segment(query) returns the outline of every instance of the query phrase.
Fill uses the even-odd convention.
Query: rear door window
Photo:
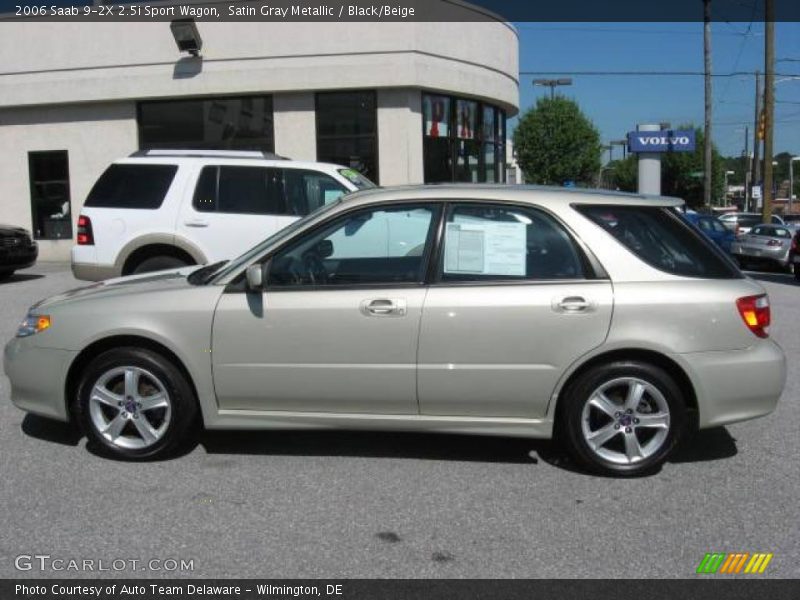
[[[662,271],[675,275],[691,277],[725,279],[742,277],[740,272],[717,248],[714,244],[683,221],[671,208],[662,207],[600,205],[575,205],[575,209],[606,231],[621,244],[646,263]]]
[[[176,165],[126,164],[112,164],[96,182],[85,201],[84,206],[93,207],[135,209],[156,209],[160,207],[164,199],[177,171]]]
[[[194,208],[201,212],[210,212],[238,214],[287,215],[283,186],[281,169],[260,167],[220,166],[208,166],[203,168],[198,179],[193,201]]]

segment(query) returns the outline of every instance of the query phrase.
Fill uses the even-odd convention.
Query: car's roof
[[[355,192],[343,197],[346,203],[368,203],[380,201],[405,200],[490,200],[501,200],[523,202],[554,202],[568,204],[644,205],[651,206],[670,207],[683,205],[684,201],[678,198],[619,192],[606,190],[523,185],[495,184],[436,184],[432,185],[414,185],[377,188]]]

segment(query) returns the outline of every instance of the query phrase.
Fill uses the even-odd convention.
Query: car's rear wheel
[[[3,281],[9,279],[13,275],[15,271],[13,270],[2,270],[4,271],[0,271],[0,281]]]
[[[681,437],[686,421],[685,403],[680,388],[666,371],[651,364],[625,361],[596,366],[581,374],[565,391],[560,419],[561,434],[571,453],[582,466],[596,473],[618,476],[634,476],[651,472],[663,464]]]
[[[136,265],[132,271],[133,274],[138,274],[163,270],[181,268],[190,265],[185,260],[178,257],[166,255],[158,255],[144,259]]]
[[[78,388],[77,403],[78,418],[87,436],[104,454],[123,459],[143,459],[164,458],[174,453],[189,440],[197,420],[197,404],[191,387],[182,372],[170,361],[159,354],[145,349],[129,347],[107,351],[91,361],[85,370]]]

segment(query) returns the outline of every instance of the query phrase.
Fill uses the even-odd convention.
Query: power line
[[[520,76],[552,76],[561,75],[584,76],[704,76],[704,71],[547,71],[520,71]],[[717,77],[726,77],[755,76],[755,71],[733,71],[725,73],[713,73],[712,76]],[[800,78],[800,74],[796,73],[775,73],[775,77],[795,77]]]

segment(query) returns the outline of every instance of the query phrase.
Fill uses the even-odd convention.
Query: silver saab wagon
[[[115,279],[68,292],[33,305],[5,352],[5,370],[11,380],[13,402],[25,411],[80,423],[91,441],[112,456],[139,459],[168,455],[190,439],[196,426],[219,429],[330,428],[434,431],[546,438],[557,436],[583,466],[601,473],[632,475],[656,469],[690,428],[706,428],[766,415],[774,409],[787,377],[784,353],[768,336],[771,309],[763,287],[742,275],[731,261],[675,212],[680,200],[609,193],[521,187],[439,186],[388,189],[356,193],[326,205],[228,263]]]

